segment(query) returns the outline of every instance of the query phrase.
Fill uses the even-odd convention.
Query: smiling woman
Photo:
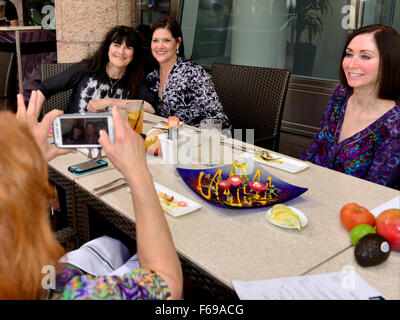
[[[151,51],[158,67],[146,77],[151,89],[158,95],[158,104],[156,108],[156,113],[163,117],[176,116],[186,124],[198,127],[202,119],[209,118],[221,119],[224,128],[231,128],[230,121],[223,111],[222,106],[215,91],[210,75],[199,65],[191,61],[184,59],[184,51],[182,31],[177,21],[170,17],[163,17],[156,21],[152,27],[152,32]]]
[[[328,168],[390,187],[400,189],[400,77],[400,36],[396,30],[380,25],[369,25],[356,30],[349,36],[343,51],[340,72],[341,85],[337,87],[325,111],[321,126],[321,130],[314,138],[308,150],[300,153],[300,158]]]
[[[90,112],[99,112],[111,106],[126,107],[126,103],[135,100],[145,100],[144,111],[154,113],[153,107],[156,103],[156,96],[143,82],[144,74],[141,47],[142,39],[137,31],[130,27],[124,26],[116,26],[108,32],[98,50],[90,57],[82,61],[66,71],[44,81],[38,86],[38,104],[40,109],[46,99],[59,92],[73,89],[69,104],[65,113]]]

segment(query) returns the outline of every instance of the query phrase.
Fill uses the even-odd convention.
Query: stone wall
[[[135,0],[55,0],[56,21],[57,43],[57,55],[59,63],[78,62],[92,53],[97,49],[107,31],[116,25],[126,25],[131,26],[135,20],[134,16],[134,7]]]

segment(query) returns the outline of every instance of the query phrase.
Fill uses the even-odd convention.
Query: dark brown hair
[[[86,72],[100,72],[100,75],[105,82],[107,78],[106,70],[106,66],[109,60],[108,53],[111,43],[121,44],[125,41],[126,45],[134,49],[133,59],[127,67],[126,72],[128,79],[124,88],[125,93],[129,92],[129,98],[134,98],[144,77],[142,46],[142,39],[137,30],[127,26],[116,26],[109,31],[98,49],[91,57],[83,60],[84,67]]]
[[[346,54],[346,50],[351,41],[358,35],[372,33],[374,36],[380,57],[380,63],[378,77],[378,98],[383,99],[395,100],[396,101],[400,99],[400,34],[393,28],[377,24],[362,27],[353,31],[348,37],[342,55],[339,71],[340,80],[343,86],[350,89],[342,66],[342,62]]]
[[[176,19],[175,19],[171,17],[163,17],[159,19],[152,25],[152,36],[156,30],[160,28],[164,29],[168,29],[171,33],[173,37],[173,38],[177,39],[181,36],[181,41],[178,53],[178,57],[180,57],[184,58],[184,48],[182,31],[180,26]]]
[[[55,238],[51,229],[47,207],[48,203],[54,196],[54,190],[49,186],[47,164],[40,149],[26,126],[16,119],[15,115],[8,111],[0,113],[0,147],[1,151],[0,157],[0,299],[42,299],[45,291],[42,285],[42,281],[45,276],[42,272],[42,268],[47,265],[52,265],[57,269],[59,259],[65,252]]]

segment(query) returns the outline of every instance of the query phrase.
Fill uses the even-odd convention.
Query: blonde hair
[[[39,299],[43,297],[44,291],[41,280],[46,276],[42,272],[42,268],[46,265],[56,265],[64,250],[56,240],[51,229],[47,206],[50,199],[54,197],[53,189],[49,186],[47,165],[39,148],[26,126],[15,118],[15,115],[9,112],[0,112],[0,241],[0,299]]]

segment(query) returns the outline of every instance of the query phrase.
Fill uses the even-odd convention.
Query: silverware
[[[95,194],[99,196],[103,195],[113,192],[120,189],[128,186],[128,182],[127,184],[126,182],[122,184],[106,190],[98,192],[98,193]]]
[[[246,148],[245,146],[241,145],[237,145],[221,141],[221,144],[243,152],[251,153],[255,155],[258,155],[262,160],[267,161],[272,161],[277,160],[281,158],[281,156],[272,156],[269,152],[264,150],[260,150],[259,148]]]
[[[121,180],[124,180],[124,178],[119,178],[117,179],[116,179],[110,182],[98,187],[94,188],[93,191],[96,192],[109,187],[113,185],[115,183]]]

